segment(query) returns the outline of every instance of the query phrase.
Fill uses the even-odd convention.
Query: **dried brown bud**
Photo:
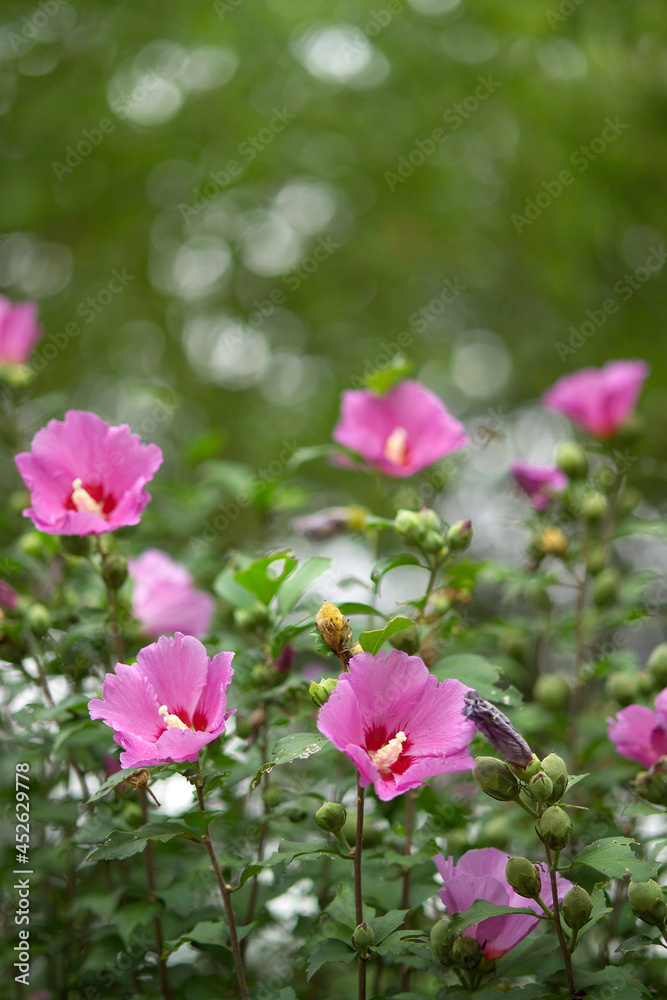
[[[349,624],[337,607],[329,602],[325,601],[316,615],[316,628],[327,645],[336,652],[345,647],[350,636]]]

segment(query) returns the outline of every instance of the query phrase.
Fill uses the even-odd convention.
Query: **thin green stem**
[[[409,856],[411,852],[414,824],[414,791],[410,790],[405,794],[405,825],[406,831],[403,851],[404,855]],[[411,868],[406,867],[403,872],[403,882],[401,908],[410,910]],[[410,987],[411,966],[404,962],[401,967],[401,992],[408,992]],[[402,927],[407,928],[408,919],[408,914]]]
[[[171,993],[168,982],[166,962],[163,956],[163,937],[161,920],[159,914],[154,914],[152,918],[156,947],[160,990],[163,1000],[169,1000]],[[149,902],[153,903],[157,901],[153,848],[151,841],[147,839],[144,855]],[[143,824],[148,823],[148,802],[145,788],[138,787],[138,794]]]
[[[123,662],[125,654],[123,641],[119,623],[117,596],[116,591],[104,581],[106,591],[108,612],[111,625],[111,634],[118,662]],[[95,536],[97,548],[100,555],[102,565],[101,570],[103,576],[104,564],[108,556],[108,552],[104,546],[101,536]]]
[[[357,773],[357,803],[356,832],[354,858],[354,880],[355,918],[357,926],[363,922],[362,879],[363,822],[364,818],[364,789],[360,783],[360,777]],[[366,961],[359,952],[358,961],[358,1000],[366,1000]]]
[[[239,1000],[249,1000],[249,994],[245,976],[245,971],[236,929],[236,921],[231,900],[231,891],[225,880],[217,858],[211,838],[209,828],[210,824],[207,824],[204,830],[203,837],[211,862],[222,899],[227,920],[230,938],[230,944],[239,992]],[[205,802],[201,772],[196,781],[196,785],[199,807],[205,813]]]
[[[555,864],[549,847],[545,844],[545,851],[549,868],[551,886],[552,890],[553,914],[554,923],[563,958],[569,991],[571,1000],[576,1000],[577,996],[572,967],[571,955],[565,937],[560,917],[560,906],[558,898],[558,890],[556,872],[556,868],[558,857],[558,851],[555,858]]]
[[[554,919],[554,914],[553,912],[542,899],[539,895],[536,897],[536,901],[541,907],[549,919]]]

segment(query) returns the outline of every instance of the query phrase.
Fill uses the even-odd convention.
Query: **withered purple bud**
[[[279,674],[284,676],[288,674],[292,666],[297,654],[296,649],[288,643],[284,646],[276,659],[271,663],[271,668],[277,670]]]
[[[303,517],[294,519],[292,525],[295,531],[314,541],[322,541],[334,536],[346,530],[348,519],[348,507],[331,507]]]
[[[464,696],[463,715],[474,722],[478,730],[492,746],[499,751],[505,761],[509,764],[525,767],[533,761],[533,754],[525,739],[513,726],[509,719],[491,703],[481,698],[475,690],[468,690]]]

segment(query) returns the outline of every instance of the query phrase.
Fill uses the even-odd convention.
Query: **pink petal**
[[[201,642],[193,637],[177,633],[173,638],[161,637],[157,642],[145,647],[138,653],[137,662],[140,669],[168,708],[169,714],[178,715],[185,724],[189,725],[192,720],[200,697],[206,685],[209,662],[205,649]]]
[[[118,663],[114,673],[107,673],[103,685],[103,699],[94,699],[89,702],[90,719],[103,719],[106,724],[117,730],[129,730],[143,737],[156,739],[164,726],[158,712],[160,705],[154,688],[149,679],[136,664],[127,665]]]
[[[610,740],[615,743],[618,752],[629,759],[639,762],[643,767],[650,767],[659,757],[651,743],[651,736],[656,726],[657,720],[655,713],[645,706],[637,705],[631,705],[618,712],[616,718],[607,720],[609,724],[608,735]]]

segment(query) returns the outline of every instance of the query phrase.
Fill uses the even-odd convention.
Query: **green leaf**
[[[296,858],[303,860],[315,860],[321,855],[331,855],[340,857],[340,850],[328,840],[315,840],[304,842],[297,842],[281,841],[277,851],[263,862],[265,867],[272,867],[278,864],[284,864],[288,865]]]
[[[639,950],[645,947],[658,944],[660,943],[660,935],[658,933],[653,937],[642,935],[633,936],[627,939],[619,945],[615,953],[624,954]]]
[[[589,773],[582,773],[584,774],[572,775],[568,775],[568,783],[566,788],[566,792],[570,790],[571,788],[582,780],[589,776]]]
[[[386,366],[377,368],[364,378],[365,385],[378,395],[382,395],[389,391],[397,382],[401,381],[409,375],[412,369],[412,365],[402,353],[394,356]]]
[[[632,879],[642,881],[657,877],[660,865],[654,862],[639,860],[631,848],[639,846],[632,838],[616,837],[601,839],[586,847],[575,857],[572,864],[584,864],[611,878],[623,878],[627,870],[631,873]]]
[[[335,962],[350,963],[356,956],[356,952],[351,945],[336,938],[326,938],[318,943],[308,959],[307,970],[307,979],[310,980],[315,973],[327,962]]]
[[[373,918],[370,923],[375,935],[373,947],[376,947],[396,930],[401,927],[409,910],[391,910],[382,916]]]
[[[352,886],[347,883],[341,883],[338,888],[337,894],[325,910],[334,920],[353,931],[357,925],[354,892]],[[374,916],[375,910],[365,904],[363,904],[363,920],[370,923]]]
[[[255,790],[261,782],[262,775],[270,772],[276,765],[291,762],[297,759],[306,759],[321,750],[329,742],[322,734],[302,733],[284,737],[276,742],[271,753],[271,760],[262,765],[256,773],[250,785],[249,793]]]
[[[293,572],[297,565],[297,560],[287,551],[281,551],[255,561],[245,569],[238,572],[234,575],[234,579],[258,598],[263,603],[268,606],[286,578]],[[270,575],[268,571],[273,564],[284,561],[281,572],[277,575]]]
[[[284,584],[280,590],[278,601],[278,608],[281,615],[287,614],[296,604],[308,587],[325,572],[329,569],[332,563],[332,559],[321,557],[312,557],[300,566],[296,570]]]
[[[369,652],[374,655],[378,652],[386,640],[400,631],[412,627],[415,623],[412,619],[402,616],[397,616],[389,620],[383,629],[364,632],[359,636],[359,642],[364,651]]]
[[[157,823],[145,825],[134,831],[112,831],[103,844],[94,849],[86,858],[86,862],[95,862],[102,860],[124,859],[143,851],[148,840],[153,840],[165,842],[179,836],[191,839],[198,839],[187,828],[179,824],[171,823]]]
[[[523,914],[537,916],[536,910],[526,908],[519,908],[494,904],[483,899],[478,899],[464,912],[455,915],[451,920],[448,931],[448,936],[452,936],[485,919],[492,917],[511,914]]]
[[[254,596],[243,586],[236,581],[234,571],[227,567],[217,576],[213,583],[213,589],[215,593],[226,601],[234,608],[251,608],[255,602]]]
[[[440,660],[431,668],[431,672],[441,681],[450,678],[454,678],[475,689],[481,697],[498,705],[503,711],[509,707],[516,707],[522,704],[521,694],[512,686],[502,689],[497,686],[500,669],[481,656],[466,653],[449,656]]]
[[[359,602],[345,602],[338,605],[339,609],[344,616],[349,616],[357,614],[361,614],[372,615],[383,618],[387,618],[384,614],[371,606],[367,604]]]

